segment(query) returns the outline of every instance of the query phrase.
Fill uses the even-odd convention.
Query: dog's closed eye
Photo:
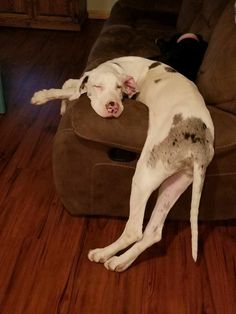
[[[103,87],[99,85],[93,85],[91,86],[99,90],[103,90]]]

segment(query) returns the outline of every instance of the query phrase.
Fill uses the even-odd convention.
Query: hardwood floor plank
[[[83,221],[79,224],[68,220],[67,214],[55,223],[53,228],[46,228],[39,239],[33,238],[28,238],[24,240],[23,245],[16,260],[17,262],[12,272],[13,277],[11,277],[7,286],[7,292],[10,288],[11,293],[5,293],[5,297],[1,305],[3,312],[8,313],[32,313],[36,309],[41,313],[53,313],[57,307],[58,302],[71,272],[71,269],[75,259],[80,255],[76,255],[80,249],[81,243],[81,238],[83,227]],[[52,220],[47,222],[48,226]],[[56,216],[53,216],[53,221]]]
[[[236,278],[234,270],[235,260],[235,255],[233,255],[231,249],[225,250],[227,246],[228,240],[225,236],[225,232],[221,232],[223,231],[221,227],[217,227],[219,228],[214,228],[210,234],[206,242],[204,251],[206,263],[210,285],[211,290],[214,291],[212,297],[214,301],[215,307],[220,313],[230,313],[230,309],[236,308]],[[222,302],[222,297],[224,294],[224,302]]]

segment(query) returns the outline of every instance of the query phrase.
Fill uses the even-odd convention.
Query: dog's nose
[[[107,112],[113,115],[114,114],[116,114],[119,110],[119,104],[113,101],[109,102],[106,106]]]

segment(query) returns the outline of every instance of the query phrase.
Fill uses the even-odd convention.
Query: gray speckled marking
[[[177,114],[173,117],[173,125],[175,126],[182,121],[183,121],[183,118],[181,113]]]
[[[171,67],[167,66],[166,65],[165,70],[168,72],[173,72],[171,73],[178,72],[176,70]]]
[[[162,64],[161,62],[157,61],[153,63],[149,66],[149,70],[150,70]]]
[[[212,158],[212,151],[210,146],[213,145],[213,138],[210,131],[202,121],[200,118],[191,118],[183,119],[182,115],[178,114],[173,117],[172,126],[167,137],[158,145],[154,145],[149,155],[147,162],[147,167],[155,168],[157,161],[159,160],[169,169],[180,169],[184,167],[192,167],[194,159],[203,169],[207,166]]]
[[[150,152],[149,157],[147,160],[147,166],[153,168],[156,166],[157,157],[158,153],[156,150],[156,145],[155,145]]]

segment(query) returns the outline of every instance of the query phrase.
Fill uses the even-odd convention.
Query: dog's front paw
[[[35,92],[32,98],[31,99],[31,104],[38,105],[44,104],[44,103],[48,101],[47,94],[47,90],[40,90],[42,91]]]
[[[97,248],[99,249],[90,250],[88,254],[88,259],[93,262],[101,263],[105,263],[111,256],[111,253],[107,252],[109,251],[105,249],[107,248]]]
[[[117,272],[121,272],[125,270],[131,265],[132,261],[130,262],[124,261],[123,262],[122,257],[118,256],[113,256],[104,263],[105,268],[108,270],[109,270]]]

